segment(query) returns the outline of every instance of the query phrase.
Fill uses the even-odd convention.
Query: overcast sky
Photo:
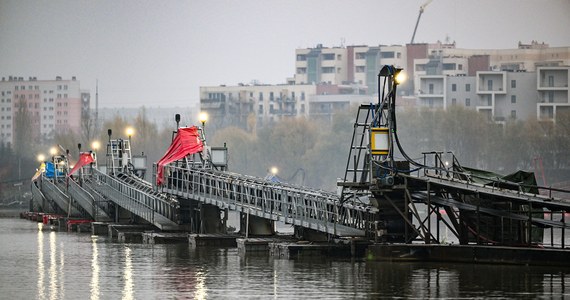
[[[76,75],[83,88],[91,90],[94,99],[95,83],[98,78],[100,107],[189,106],[199,102],[199,86],[245,83],[255,80],[270,84],[282,83],[294,74],[295,49],[313,47],[319,43],[327,47],[346,45],[406,44],[410,41],[420,5],[426,0],[311,0],[277,1],[272,0],[136,1],[55,0],[45,1],[17,0],[0,0],[0,76],[35,76],[39,79],[50,79],[60,76],[68,79]],[[416,42],[433,42],[448,39],[456,42],[458,48],[516,48],[519,40],[528,44],[531,40],[543,41],[553,46],[570,46],[570,0],[435,0],[425,9],[415,38]]]

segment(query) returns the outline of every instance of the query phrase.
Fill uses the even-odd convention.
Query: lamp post
[[[134,133],[134,128],[132,127],[127,127],[125,131],[129,139],[129,143],[131,140],[131,138]]]

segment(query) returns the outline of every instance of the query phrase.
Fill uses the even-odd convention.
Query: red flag
[[[80,152],[79,160],[67,176],[69,177],[70,176],[80,168],[90,163],[94,162],[94,159],[91,153],[85,152],[81,153]]]
[[[164,180],[164,166],[171,162],[175,161],[184,157],[187,155],[197,153],[203,151],[203,143],[199,136],[198,128],[194,126],[187,128],[179,128],[176,136],[164,156],[158,161],[157,179],[157,185],[161,185]]]

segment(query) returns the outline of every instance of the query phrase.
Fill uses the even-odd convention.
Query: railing
[[[165,183],[159,190],[236,211],[304,227],[338,236],[362,236],[373,229],[373,222],[368,219],[376,209],[369,206],[361,206],[348,203],[341,205],[338,196],[331,193],[267,181],[254,177],[232,173],[212,170],[166,166],[164,174],[166,174]]]
[[[56,184],[46,177],[42,177],[41,188],[42,193],[49,199],[54,202],[64,211],[70,216],[74,216],[75,217],[80,216],[80,212],[76,208],[76,207],[70,204],[70,200],[68,196],[62,191],[58,188]]]
[[[30,185],[32,185],[31,191],[32,195],[32,199],[41,207],[42,211],[48,213],[52,213],[53,209],[49,203],[40,189],[39,182],[34,182]]]
[[[169,201],[146,192],[120,180],[95,170],[94,175],[96,179],[94,182],[88,183],[89,187],[123,208],[151,223],[161,229],[173,229],[178,226],[179,204],[176,200]]]
[[[110,219],[108,215],[99,207],[98,203],[92,195],[73,180],[69,180],[68,193],[74,201],[80,205],[95,221],[109,221]]]
[[[427,158],[428,154],[434,156],[432,168],[423,168],[424,172],[424,176],[433,177],[452,182],[458,182],[463,183],[467,187],[474,184],[474,179],[482,180],[487,182],[478,185],[489,189],[492,191],[499,190],[508,191],[520,195],[531,196],[547,200],[555,199],[553,192],[557,193],[565,196],[559,196],[558,201],[570,200],[570,190],[555,188],[548,186],[532,185],[508,181],[499,177],[480,176],[464,171],[457,159],[452,152],[424,152],[424,165],[431,163]],[[443,158],[445,154],[450,155],[451,164]],[[532,190],[538,191],[538,193],[532,192]]]

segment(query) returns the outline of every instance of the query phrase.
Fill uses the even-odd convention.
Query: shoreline
[[[27,208],[25,207],[0,207],[0,218],[19,218],[21,212],[27,211]]]

